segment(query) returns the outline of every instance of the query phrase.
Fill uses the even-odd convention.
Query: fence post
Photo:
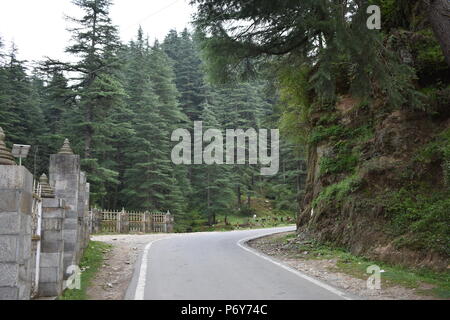
[[[143,215],[142,220],[142,232],[145,233],[146,233],[146,218],[147,212],[143,212],[142,215]]]
[[[174,227],[174,218],[172,214],[171,215],[170,210],[168,210],[166,217],[166,232],[169,233],[173,233]]]
[[[123,207],[123,217],[124,215],[122,222],[123,220],[122,226],[123,224],[123,233],[129,233],[130,231],[130,212],[126,211]]]
[[[149,215],[149,232],[152,233],[154,232],[154,215],[155,214],[151,213]]]
[[[122,211],[118,211],[116,215],[116,224],[117,222],[116,231],[117,233],[121,233],[121,225],[122,215]]]

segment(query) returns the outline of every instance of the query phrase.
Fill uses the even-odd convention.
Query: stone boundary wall
[[[80,170],[80,157],[73,154],[67,138],[59,153],[50,157],[49,178],[44,174],[38,183],[34,181],[33,176],[25,167],[16,165],[10,151],[5,144],[5,134],[0,127],[0,300],[26,300],[39,297],[55,297],[61,295],[64,289],[64,281],[71,276],[70,267],[79,264],[83,251],[87,247],[92,226],[92,216],[89,211],[89,193],[90,187],[86,180],[86,174]]]

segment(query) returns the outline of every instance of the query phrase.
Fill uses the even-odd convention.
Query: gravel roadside
[[[336,266],[337,260],[333,259],[326,260],[314,259],[304,259],[292,256],[292,252],[285,248],[282,243],[275,241],[278,238],[283,237],[293,232],[287,232],[256,239],[248,242],[249,246],[267,255],[272,257],[294,269],[316,278],[336,287],[360,297],[370,300],[434,300],[434,298],[416,294],[415,289],[411,289],[398,286],[394,286],[384,287],[380,290],[368,290],[366,280],[359,279],[345,273],[332,271]]]
[[[112,245],[111,250],[105,251],[104,263],[102,267],[92,280],[91,284],[87,290],[87,294],[90,300],[123,300],[127,289],[133,275],[135,263],[139,255],[148,243],[156,240],[178,236],[175,234],[139,234],[135,235],[104,235],[92,236],[91,240],[107,243]]]

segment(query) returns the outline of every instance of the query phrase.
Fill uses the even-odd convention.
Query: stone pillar
[[[74,155],[70,147],[69,141],[66,139],[59,153],[50,156],[50,166],[49,170],[50,176],[50,184],[54,189],[56,198],[65,199],[66,211],[63,227],[64,251],[64,274],[65,281],[71,275],[67,272],[67,268],[72,265],[76,264],[76,250],[79,237],[78,210],[78,198],[80,174],[80,156]]]
[[[10,151],[6,147],[4,142],[5,136],[2,129],[0,127],[0,300],[26,300],[30,299],[31,291],[31,249],[32,217],[31,219],[33,197],[32,193],[33,179],[32,175],[24,166],[16,166]]]
[[[63,226],[65,217],[65,203],[63,199],[55,198],[54,190],[49,185],[47,176],[43,175],[40,180],[42,191],[41,196],[43,200],[42,209],[41,246],[41,257],[38,295],[41,297],[51,297],[60,296],[63,291],[64,262],[63,264],[64,254]]]

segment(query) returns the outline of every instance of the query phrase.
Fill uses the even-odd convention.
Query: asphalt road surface
[[[126,298],[136,300],[332,300],[353,299],[350,295],[290,268],[246,246],[245,243],[248,239],[270,234],[294,230],[294,227],[226,232],[199,233],[180,235],[154,242],[148,245],[142,254],[136,266],[136,270],[127,292]]]

